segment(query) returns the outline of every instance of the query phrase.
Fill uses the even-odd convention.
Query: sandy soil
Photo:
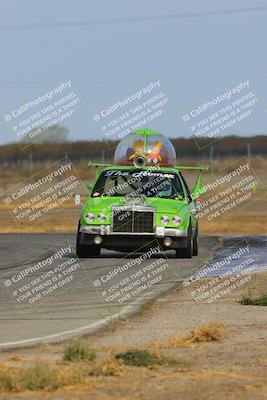
[[[257,295],[267,290],[267,274],[255,274],[245,290],[231,292],[228,297],[209,305],[194,302],[187,288],[175,289],[145,308],[140,315],[112,326],[107,330],[86,339],[91,345],[100,350],[101,354],[127,348],[145,348],[153,351],[170,339],[187,334],[192,328],[211,321],[221,321],[225,326],[226,337],[220,341],[205,343],[190,343],[183,347],[159,349],[164,355],[188,362],[187,366],[180,368],[159,367],[150,369],[129,367],[121,376],[110,376],[97,378],[93,383],[62,389],[52,393],[27,393],[3,395],[0,399],[52,399],[67,400],[71,399],[118,400],[160,400],[164,399],[173,400],[213,399],[250,400],[267,399],[267,307],[243,306],[237,302],[249,290],[252,295]],[[39,359],[41,354],[44,359],[56,360],[62,357],[63,345],[43,346],[35,349],[16,351],[16,355],[25,359]],[[1,353],[0,361],[7,360],[11,353]]]

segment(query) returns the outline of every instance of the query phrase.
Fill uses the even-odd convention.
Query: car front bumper
[[[142,233],[112,232],[109,225],[94,226],[82,225],[80,228],[80,244],[87,245],[96,245],[95,240],[96,236],[101,242],[98,246],[109,249],[127,249],[131,248],[136,249],[142,247],[149,247],[153,246],[153,241],[158,243],[163,250],[181,248],[187,247],[187,231],[182,229],[160,227],[155,229],[155,234],[147,233]],[[167,241],[169,245],[165,245]]]

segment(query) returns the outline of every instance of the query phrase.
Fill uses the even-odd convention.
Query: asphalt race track
[[[0,254],[0,348],[34,344],[49,341],[57,341],[91,331],[100,327],[112,317],[137,311],[140,306],[163,292],[187,279],[210,262],[212,258],[219,260],[236,245],[249,242],[250,248],[257,253],[259,267],[265,267],[263,253],[266,242],[266,236],[259,237],[219,239],[215,237],[200,237],[200,255],[191,259],[176,259],[171,251],[167,259],[163,253],[153,255],[148,259],[140,259],[140,253],[130,255],[104,250],[98,258],[77,260],[75,252],[75,234],[0,234],[1,247]],[[70,249],[69,253],[65,254],[58,259],[53,255],[64,246]],[[56,281],[55,273],[51,269],[61,275],[61,280]],[[49,260],[48,264],[42,265],[43,260]],[[229,266],[229,262],[225,267],[224,272]],[[242,257],[248,257],[245,253]]]

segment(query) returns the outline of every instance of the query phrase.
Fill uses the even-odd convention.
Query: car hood
[[[145,198],[143,202],[137,205],[143,205],[156,208],[157,212],[162,213],[176,213],[189,204],[182,200],[173,199],[153,198]],[[94,198],[91,198],[88,200],[86,209],[94,212],[94,210],[100,211],[104,211],[110,213],[112,209],[112,207],[117,206],[130,206],[133,204],[127,204],[124,197],[98,197]]]

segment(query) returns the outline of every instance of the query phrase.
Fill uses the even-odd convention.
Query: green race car
[[[198,220],[197,216],[198,202],[197,198],[201,183],[201,174],[199,176],[193,192],[191,194],[181,171],[185,169],[192,169],[201,170],[206,168],[200,167],[174,167],[175,154],[171,142],[156,131],[141,130],[130,133],[119,145],[115,154],[115,165],[110,165],[89,164],[90,168],[93,165],[97,168],[97,176],[87,200],[81,212],[77,236],[77,257],[90,257],[99,256],[101,248],[127,252],[140,249],[144,250],[150,248],[152,243],[156,241],[162,250],[175,250],[177,257],[190,258],[198,254]],[[104,168],[102,172],[98,175],[99,168]]]

